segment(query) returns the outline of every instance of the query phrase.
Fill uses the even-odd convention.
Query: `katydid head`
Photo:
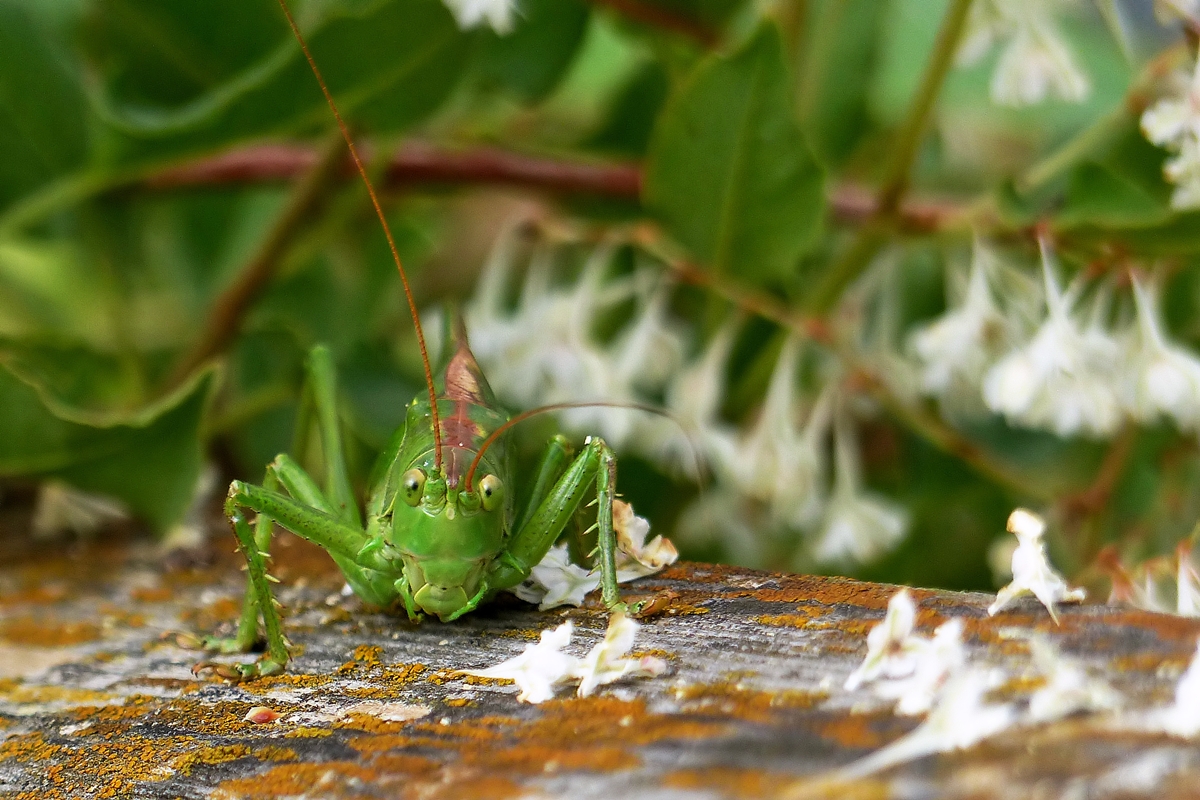
[[[413,467],[402,476],[392,514],[392,527],[387,535],[390,543],[401,555],[404,575],[416,605],[424,612],[446,620],[466,609],[479,592],[486,569],[504,548],[506,519],[503,484],[497,476],[488,474],[473,489],[449,487],[439,472]]]

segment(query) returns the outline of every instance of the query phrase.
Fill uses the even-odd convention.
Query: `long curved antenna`
[[[332,112],[358,171],[365,185],[374,209],[381,224],[394,261],[397,267],[416,333],[429,394],[435,450],[435,463],[437,471],[441,473],[443,464],[440,421],[438,412],[436,392],[425,339],[407,276],[402,264],[395,241],[373,186],[358,153],[352,138],[317,65],[287,5],[285,0],[278,0],[290,27],[302,50]]]
[[[521,412],[504,423],[491,433],[481,444],[469,467],[462,484],[468,492],[472,489],[474,474],[486,451],[503,433],[517,424],[537,415],[567,409],[604,407],[637,410],[662,416],[674,422],[684,434],[692,451],[693,458],[699,470],[699,458],[695,451],[691,438],[683,424],[670,412],[660,407],[647,404],[597,401],[560,402]]]

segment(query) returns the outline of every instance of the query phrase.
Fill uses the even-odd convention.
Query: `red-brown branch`
[[[525,155],[495,148],[449,149],[420,142],[407,142],[390,160],[384,172],[384,183],[391,187],[410,185],[506,185],[564,194],[588,194],[637,202],[641,194],[642,174],[639,164],[631,162],[584,163]],[[312,167],[318,158],[315,149],[299,144],[265,144],[246,147],[171,168],[148,178],[144,184],[155,189],[292,180]],[[906,202],[897,214],[900,228],[913,234],[939,231],[960,212],[949,200],[913,199]],[[832,217],[841,224],[858,224],[873,217],[876,207],[874,192],[868,187],[855,184],[841,184],[832,189],[829,200]],[[346,179],[354,175],[348,159],[343,169]]]
[[[565,193],[581,193],[636,200],[641,194],[641,171],[637,165],[623,162],[590,164],[527,156],[494,148],[459,150],[437,147],[424,143],[408,142],[392,156],[384,172],[384,183],[391,187],[412,184],[484,184],[516,186]],[[145,184],[155,188],[167,188],[290,180],[311,167],[318,157],[312,148],[293,144],[264,144],[231,151],[168,169],[149,178]],[[347,178],[354,174],[348,158],[343,170]]]

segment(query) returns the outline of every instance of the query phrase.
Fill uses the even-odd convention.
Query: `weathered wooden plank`
[[[1192,797],[1200,771],[1200,747],[1187,740],[1110,730],[1099,715],[1010,730],[968,751],[922,759],[850,784],[830,783],[831,772],[912,729],[919,720],[897,716],[867,689],[845,692],[841,684],[865,653],[866,631],[881,618],[894,587],[830,578],[772,574],[689,563],[633,585],[632,593],[674,592],[667,612],[645,623],[635,648],[667,659],[669,673],[603,687],[595,698],[576,699],[564,687],[558,699],[536,707],[515,702],[515,687],[454,675],[456,669],[485,667],[513,655],[544,629],[571,618],[579,631],[572,651],[581,656],[604,632],[605,616],[597,605],[541,613],[514,599],[451,624],[409,622],[366,610],[339,592],[340,583],[322,555],[281,541],[276,552],[290,638],[303,649],[288,675],[236,685],[194,680],[188,669],[198,656],[160,637],[169,630],[207,631],[236,617],[241,577],[232,558],[211,569],[165,572],[152,558],[123,546],[90,547],[72,559],[51,555],[0,568],[0,796],[21,798],[492,797],[652,798],[787,797]],[[1012,678],[1000,695],[1021,699],[1037,684],[1024,643],[1004,636],[1005,628],[1036,629],[1110,680],[1134,707],[1167,703],[1200,635],[1200,621],[1097,606],[1064,607],[1059,627],[1033,602],[992,619],[985,615],[991,595],[916,591],[919,630],[926,633],[951,616],[964,619],[971,662],[1002,667]],[[269,725],[243,721],[252,706],[268,706],[284,716]]]

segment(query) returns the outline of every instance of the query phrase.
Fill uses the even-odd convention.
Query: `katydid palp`
[[[289,659],[289,648],[265,564],[275,523],[328,551],[356,595],[373,606],[404,611],[412,620],[428,614],[448,622],[477,608],[499,592],[520,585],[553,546],[594,491],[597,513],[595,526],[603,602],[610,611],[626,610],[618,588],[613,510],[617,464],[612,450],[600,438],[589,438],[577,456],[564,436],[554,436],[542,457],[526,507],[517,515],[508,433],[512,425],[532,412],[511,419],[499,409],[472,353],[461,325],[439,386],[435,385],[413,297],[384,214],[348,130],[284,0],[279,2],[334,115],[387,237],[404,288],[422,356],[429,398],[411,402],[403,427],[392,436],[372,470],[364,520],[349,481],[339,426],[336,377],[330,350],[317,346],[307,360],[304,402],[313,413],[325,463],[324,485],[318,485],[290,455],[280,455],[268,466],[262,487],[238,480],[231,483],[225,508],[247,563],[249,586],[235,637],[204,640],[207,649],[228,653],[250,651],[258,643],[260,617],[267,650],[257,661],[233,665],[203,661],[193,671],[211,670],[222,677],[235,680],[282,673]],[[258,515],[252,526],[246,513]]]

